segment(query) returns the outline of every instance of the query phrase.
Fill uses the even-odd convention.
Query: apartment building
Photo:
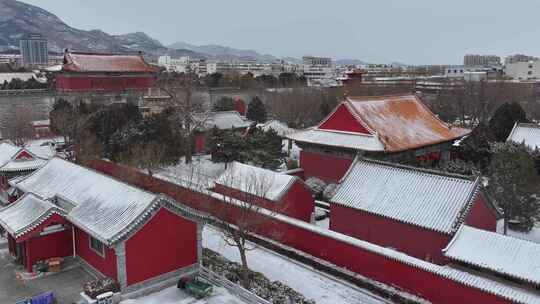
[[[496,66],[501,65],[501,59],[499,56],[493,55],[484,55],[468,54],[464,56],[464,65],[467,66]]]

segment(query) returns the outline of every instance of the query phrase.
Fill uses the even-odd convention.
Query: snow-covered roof
[[[233,162],[223,174],[216,180],[216,184],[218,184],[247,193],[274,201],[279,201],[281,198],[295,182],[297,178],[296,177],[244,164],[237,162]]]
[[[387,151],[395,152],[407,150],[454,140],[470,133],[470,130],[459,128],[449,126],[434,115],[422,102],[416,95],[368,97],[348,97],[347,102],[354,109],[356,116],[366,124],[370,129],[375,131],[384,144]]]
[[[0,168],[0,171],[5,172],[18,172],[25,171],[34,170],[43,166],[47,163],[47,160],[39,158],[35,158],[31,160],[21,160],[23,161],[15,160],[11,161],[6,164]]]
[[[50,145],[44,145],[42,146],[26,146],[25,149],[38,157],[45,159],[49,159],[53,158],[56,154],[55,148]]]
[[[268,216],[295,226],[351,245],[398,262],[433,274],[443,278],[508,300],[513,303],[530,304],[540,304],[540,292],[536,290],[526,288],[521,285],[484,276],[472,271],[471,272],[449,266],[442,266],[413,257],[401,252],[339,233],[296,219],[264,209],[258,211]],[[236,205],[242,204],[231,200],[226,202]],[[214,197],[220,199],[219,195],[215,193]]]
[[[291,139],[295,141],[342,148],[367,151],[384,151],[384,144],[375,136],[356,133],[332,131],[313,128],[288,135],[287,138]]]
[[[516,123],[513,128],[507,140],[508,141],[514,142],[519,144],[523,143],[527,146],[532,149],[540,148],[540,125],[535,124],[531,123]]]
[[[45,199],[58,199],[74,206],[67,214],[67,219],[109,245],[120,238],[128,227],[151,209],[155,208],[156,195],[126,184],[91,170],[58,158],[53,158],[45,166],[17,182],[14,186],[24,192],[31,192]]]
[[[27,193],[15,202],[8,206],[0,210],[0,225],[8,231],[8,232],[16,237],[19,237],[30,231],[54,214],[63,214],[63,211],[50,202],[46,201],[31,193]]]
[[[297,132],[299,130],[293,129],[288,127],[287,124],[277,120],[272,120],[262,124],[258,124],[257,127],[261,128],[262,130],[267,131],[271,129],[273,129],[279,136],[284,137],[290,134]]]
[[[34,170],[43,166],[48,160],[54,156],[54,151],[52,151],[50,147],[36,147],[36,149],[24,148],[19,147],[6,143],[2,143],[0,146],[0,172],[16,172]],[[19,157],[22,153],[26,153],[25,157]]]
[[[446,257],[502,274],[538,285],[540,284],[540,244],[503,235],[463,225],[450,243],[443,251]]]
[[[221,130],[235,128],[247,128],[253,123],[244,117],[240,115],[237,111],[220,111],[218,112],[198,113],[194,115],[195,120],[199,121],[203,124],[205,129],[210,129],[216,127]]]
[[[448,234],[456,232],[479,189],[478,179],[474,181],[463,177],[398,165],[362,159],[357,159],[341,182],[336,194],[331,200],[334,203],[427,229]]]
[[[313,129],[294,134],[288,137],[296,141],[330,146],[369,151],[399,152],[452,141],[469,134],[470,130],[449,126],[434,115],[422,102],[416,95],[394,95],[392,96],[362,97],[349,97],[332,112],[320,125]],[[344,106],[347,112],[369,133],[350,132],[342,127],[333,127],[336,129],[323,128],[324,123],[332,118],[339,120],[343,118],[333,115],[343,115],[344,111],[336,111]],[[372,144],[366,144],[367,140]]]
[[[8,143],[1,143],[0,146],[0,166],[4,165],[12,159],[21,149],[21,148]]]
[[[129,72],[152,73],[159,71],[159,68],[146,63],[142,56],[138,55],[97,54],[87,53],[66,53],[62,70],[72,72]]]

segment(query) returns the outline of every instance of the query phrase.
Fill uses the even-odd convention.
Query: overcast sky
[[[389,62],[396,61],[414,64],[460,64],[465,53],[481,53],[505,56],[516,52],[540,56],[540,0],[457,0],[446,1],[436,0],[336,0],[332,1],[314,0],[276,0],[264,1],[242,0],[151,0],[22,0],[25,2],[39,6],[55,14],[71,26],[83,29],[100,29],[113,34],[143,31],[167,45],[177,41],[183,41],[194,44],[217,44],[238,48],[251,49],[281,57],[288,56],[300,57],[307,54],[340,58],[353,58],[373,62]]]

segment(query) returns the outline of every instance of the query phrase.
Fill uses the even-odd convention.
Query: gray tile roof
[[[362,159],[358,159],[351,167],[347,175],[343,178],[335,196],[330,200],[334,203],[438,232],[450,234],[458,229],[474,198],[479,189],[478,179],[475,181],[461,176],[447,175],[441,173]]]
[[[450,243],[444,251],[445,256],[457,261],[462,262],[486,269],[534,284],[540,285],[540,244],[503,235],[463,225]]]

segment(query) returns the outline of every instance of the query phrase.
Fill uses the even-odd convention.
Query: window
[[[105,248],[103,243],[96,239],[90,236],[89,238],[90,242],[90,248],[95,252],[100,255],[100,256],[105,257]]]

